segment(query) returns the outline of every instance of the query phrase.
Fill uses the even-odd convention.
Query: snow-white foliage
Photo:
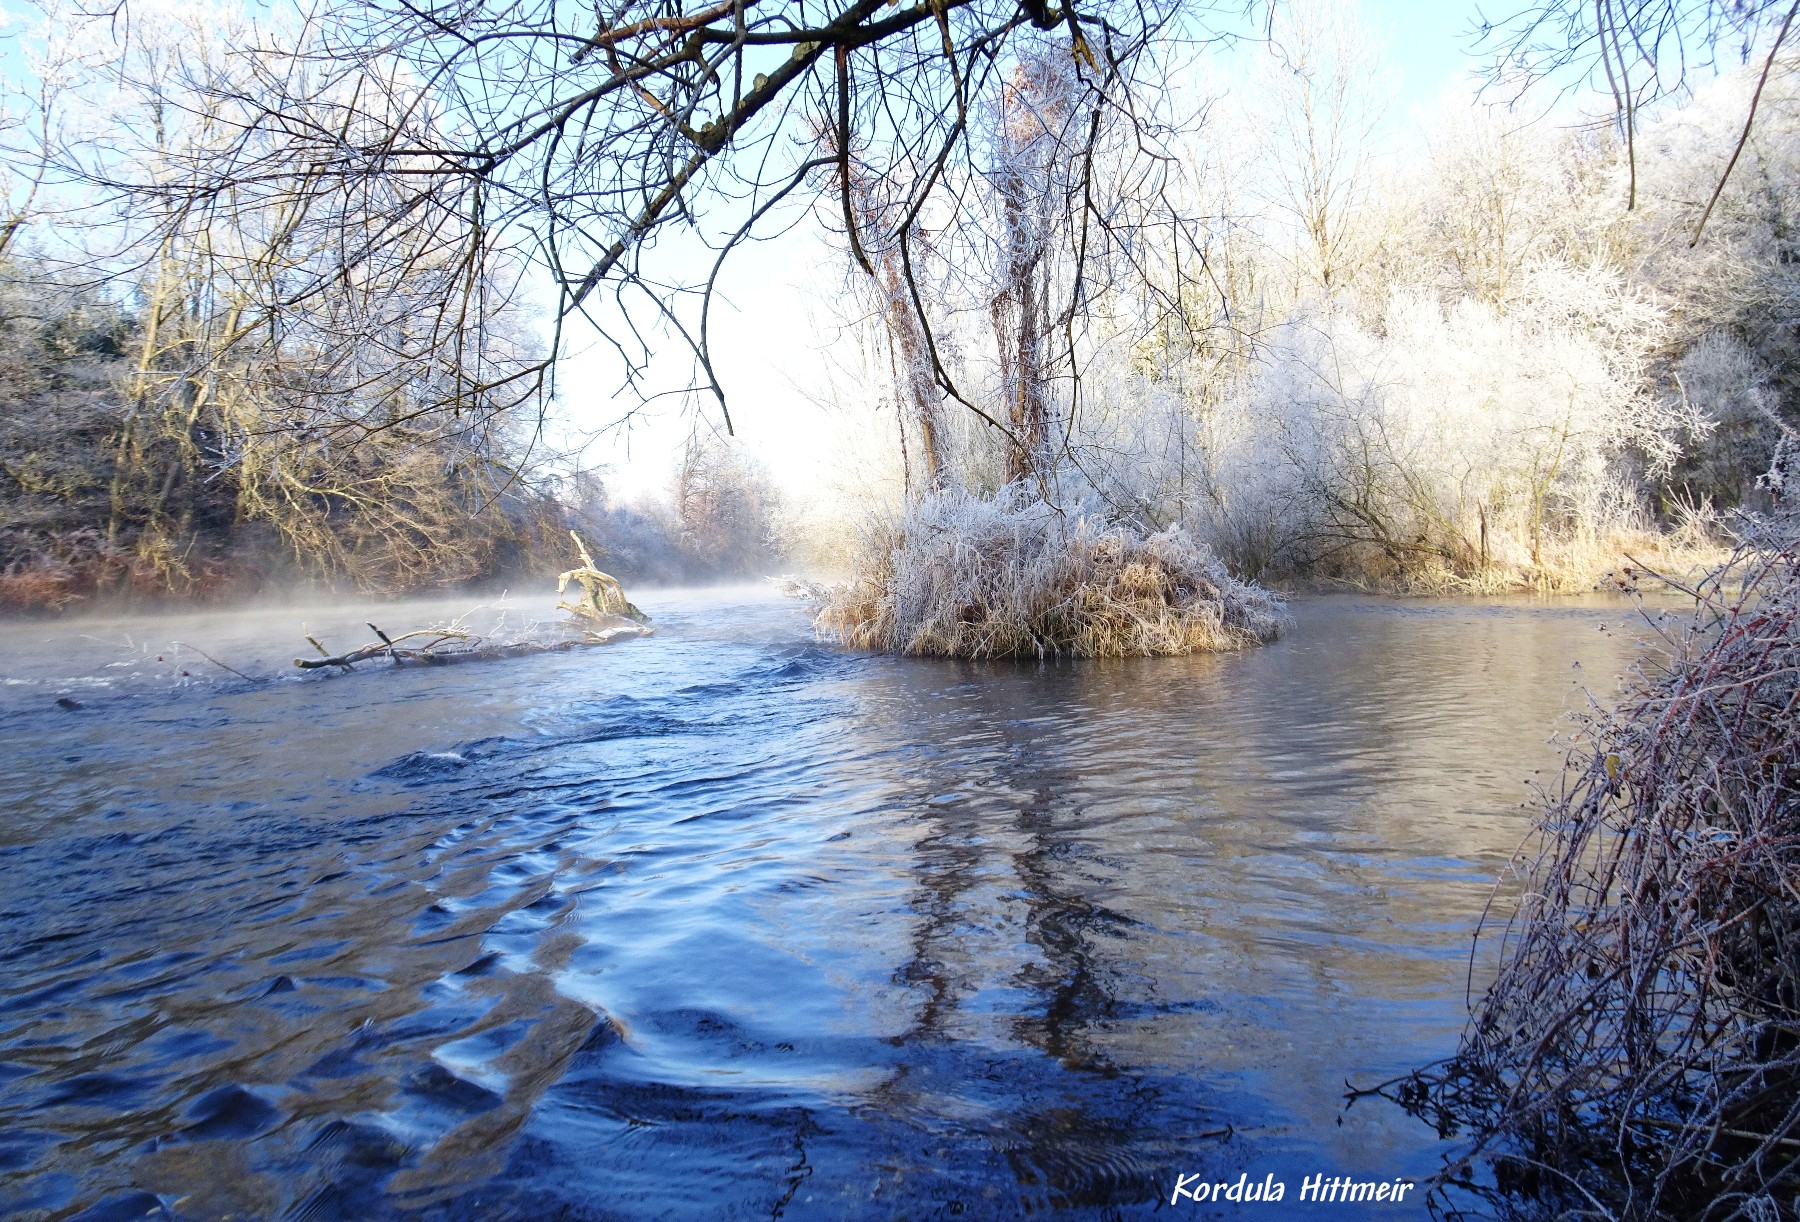
[[[1703,336],[1685,352],[1675,366],[1676,379],[1683,398],[1695,415],[1695,428],[1702,436],[1725,424],[1766,419],[1775,408],[1768,367],[1743,343],[1725,331],[1712,331]]]
[[[1691,102],[1649,126],[1640,142],[1642,276],[1674,304],[1673,369],[1665,392],[1691,405],[1705,426],[1676,468],[1674,483],[1684,497],[1706,497],[1765,510],[1780,481],[1763,478],[1779,464],[1783,436],[1800,393],[1800,70],[1792,60],[1769,79],[1752,133],[1697,243],[1690,246],[1704,201],[1709,198],[1739,133],[1752,79],[1743,73],[1700,88]]]
[[[1606,272],[1549,265],[1530,270],[1510,309],[1467,297],[1446,308],[1427,293],[1400,291],[1384,302],[1379,330],[1364,329],[1349,310],[1287,323],[1276,332],[1239,390],[1205,421],[1210,480],[1207,530],[1240,561],[1303,563],[1372,547],[1398,566],[1429,560],[1453,569],[1540,563],[1545,538],[1615,526],[1630,511],[1629,466],[1669,462],[1681,420],[1642,388],[1644,356],[1660,332],[1659,312]]]
[[[1539,122],[1499,106],[1445,106],[1413,153],[1333,218],[1294,224],[1307,166],[1257,184],[1269,157],[1305,160],[1318,151],[1266,141],[1260,156],[1197,138],[1169,188],[1178,260],[1150,241],[1131,248],[1141,277],[1089,282],[1071,343],[1050,332],[1046,415],[1056,432],[1036,479],[1047,503],[1079,503],[1094,527],[1142,539],[1179,525],[1248,577],[1326,576],[1406,586],[1584,586],[1621,561],[1621,549],[1713,547],[1724,507],[1765,504],[1782,489],[1800,380],[1800,60],[1772,78],[1753,135],[1696,248],[1693,231],[1741,128],[1755,74],[1726,76],[1682,106],[1639,118],[1635,167],[1606,124]],[[1010,373],[982,334],[1006,261],[992,255],[959,263],[939,301],[962,388],[1004,419]],[[997,429],[961,431],[963,489],[993,493],[1006,447]],[[1290,98],[1296,132],[1356,100],[1326,89]],[[1043,284],[1053,299],[1068,290],[1052,250]],[[891,532],[882,537],[918,556],[919,542]],[[1292,274],[1310,259],[1331,274]]]

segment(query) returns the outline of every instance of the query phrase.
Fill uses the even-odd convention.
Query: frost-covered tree
[[[1377,330],[1366,330],[1345,312],[1290,323],[1275,336],[1228,413],[1235,426],[1213,440],[1229,447],[1229,459],[1213,467],[1226,536],[1274,537],[1288,562],[1394,575],[1421,568],[1473,575],[1494,565],[1544,570],[1551,545],[1619,526],[1633,501],[1620,460],[1632,450],[1668,462],[1678,421],[1644,390],[1643,364],[1660,335],[1660,312],[1640,300],[1614,275],[1546,267],[1531,274],[1507,309],[1467,296],[1448,309],[1431,292],[1400,291],[1386,301]],[[1267,516],[1253,527],[1242,519],[1250,510]]]
[[[1385,114],[1389,83],[1358,4],[1294,0],[1272,8],[1267,55],[1260,58],[1252,109],[1263,144],[1263,194],[1295,233],[1292,252],[1297,283],[1325,296],[1349,286],[1367,255],[1375,131]]]
[[[762,468],[717,433],[696,429],[689,437],[673,483],[673,503],[679,528],[681,552],[695,564],[697,575],[706,577],[762,575],[777,558],[772,528],[779,509],[777,493]]]

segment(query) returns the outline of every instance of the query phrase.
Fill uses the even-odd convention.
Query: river
[[[1592,689],[1606,695],[1640,648],[1626,602],[1296,600],[1291,633],[1262,650],[1185,659],[1004,665],[858,656],[815,642],[801,607],[760,590],[642,593],[658,634],[597,649],[434,668],[363,663],[353,675],[293,671],[302,621],[334,648],[443,616],[445,603],[4,624],[0,629],[0,939],[0,1211],[28,1218],[360,1219],[1129,1216],[1166,1207],[1182,1175],[1286,1183],[1283,1216],[1357,1216],[1365,1207],[1299,1205],[1303,1177],[1421,1178],[1439,1165],[1446,1142],[1383,1100],[1344,1109],[1343,1092],[1449,1053],[1464,1020],[1470,930],[1529,821],[1527,780],[1554,777],[1558,721]],[[1376,1216],[1421,1216],[1416,1194]]]

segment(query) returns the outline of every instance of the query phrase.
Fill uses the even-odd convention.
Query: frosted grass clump
[[[989,498],[955,490],[927,495],[897,517],[870,526],[853,579],[827,590],[816,623],[821,634],[856,648],[915,655],[975,658],[1165,656],[1240,648],[1272,640],[1287,622],[1279,601],[1267,592],[1233,579],[1211,553],[1178,527],[1154,534],[1102,521],[1074,505],[1058,511],[1029,486],[1013,483]]]

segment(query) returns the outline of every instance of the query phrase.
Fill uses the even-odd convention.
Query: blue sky
[[[1476,5],[1462,0],[1366,0],[1366,12],[1388,40],[1390,56],[1400,79],[1402,105],[1433,100],[1444,87],[1462,78],[1477,62],[1468,54],[1472,40],[1469,30],[1480,20]],[[1513,11],[1488,5],[1490,17]]]

